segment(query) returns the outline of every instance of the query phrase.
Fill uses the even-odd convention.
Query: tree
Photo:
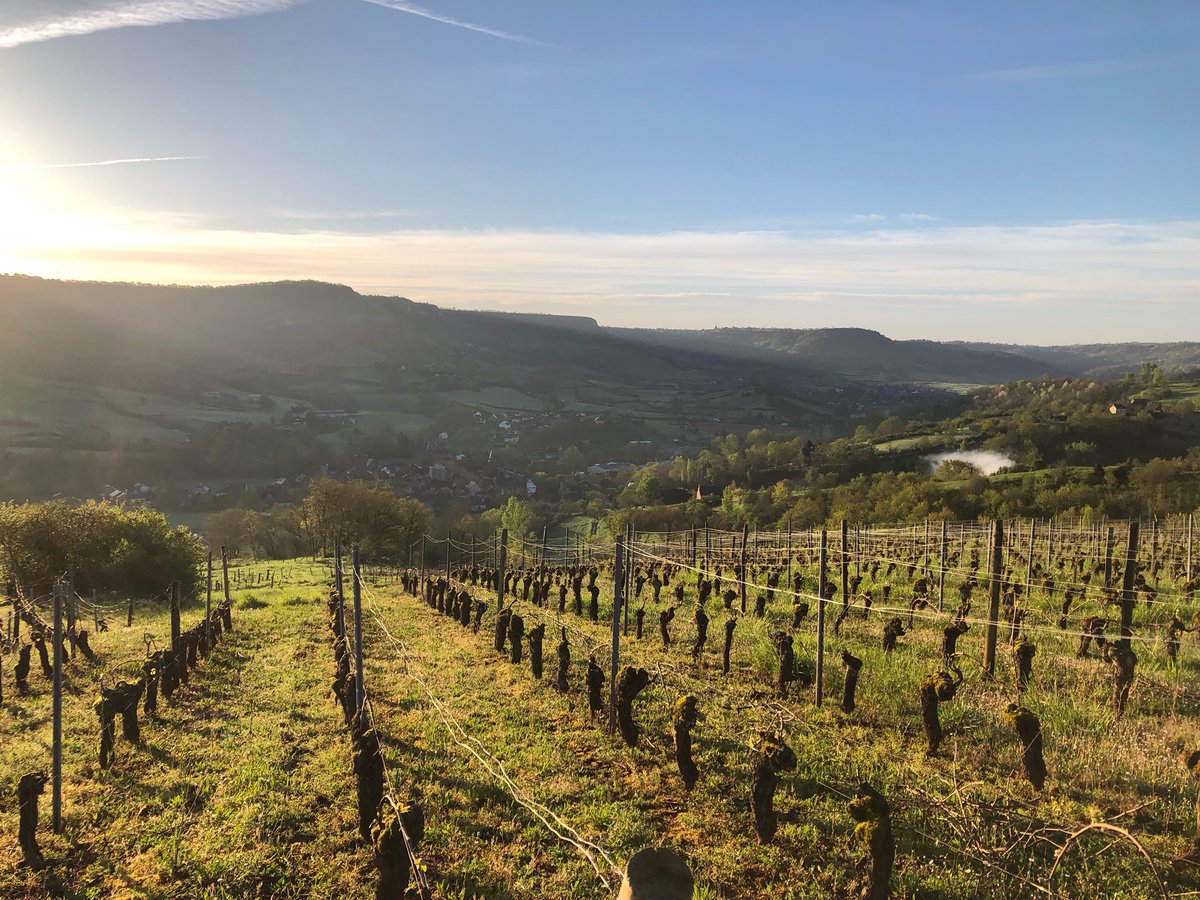
[[[511,495],[502,509],[501,516],[502,526],[508,530],[510,537],[525,539],[531,534],[533,515],[530,505],[526,502],[520,500]]]
[[[150,508],[122,506],[92,501],[74,507],[60,501],[36,504],[0,504],[0,549],[9,572],[27,593],[44,593],[73,564],[77,591],[117,591],[140,596],[159,595],[174,580],[187,592],[200,583],[200,572],[206,553],[202,540],[184,527],[171,528],[164,514]]]
[[[662,502],[665,486],[661,478],[654,474],[648,474],[642,478],[638,484],[635,495],[638,503],[647,506]]]
[[[257,514],[249,510],[240,508],[231,508],[213,514],[208,520],[203,530],[204,536],[211,547],[225,547],[232,556],[240,555],[244,550],[251,549],[252,536],[256,526],[254,520]]]
[[[299,522],[309,544],[310,552],[328,553],[339,540],[344,548],[357,542],[364,558],[406,559],[411,545],[432,527],[432,511],[420,501],[397,497],[389,485],[382,482],[369,483],[361,481],[342,483],[326,477],[313,481],[301,506]]]

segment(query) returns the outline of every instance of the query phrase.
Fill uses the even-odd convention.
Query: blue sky
[[[1193,3],[624,3],[342,0],[6,0],[0,10],[0,270],[65,277],[201,283],[315,277],[445,305],[586,313],[606,323],[706,327],[728,324],[873,327],[894,336],[1052,342],[1200,339],[1200,5]]]

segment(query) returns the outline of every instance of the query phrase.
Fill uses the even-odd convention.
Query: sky
[[[588,315],[605,324],[685,328],[860,326],[896,337],[1032,343],[1200,339],[1200,5],[1180,2],[731,2],[710,0],[422,0],[1,0],[0,5],[0,271],[75,279],[201,284],[313,278],[446,306]]]

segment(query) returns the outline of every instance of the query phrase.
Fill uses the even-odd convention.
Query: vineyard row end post
[[[825,585],[827,573],[827,528],[821,527],[818,563],[818,577],[817,636],[817,647],[815,681],[815,703],[818,708],[823,704],[824,649],[825,627]]]
[[[61,834],[63,829],[62,824],[62,679],[63,654],[62,599],[65,586],[56,582],[53,587],[53,628],[52,728],[52,828],[54,833]]]
[[[989,556],[989,609],[986,630],[983,669],[986,677],[993,677],[995,673],[995,658],[1001,590],[1002,562],[1004,535],[1002,520],[994,519],[992,525],[991,544]]]
[[[1135,571],[1137,567],[1137,563],[1139,532],[1139,523],[1135,520],[1130,520],[1128,530],[1125,567],[1123,573],[1120,634],[1118,643],[1128,652],[1130,643],[1135,593],[1134,588]]]
[[[612,632],[612,654],[610,671],[609,733],[616,731],[617,717],[616,713],[617,699],[616,687],[619,662],[621,619],[625,573],[624,569],[625,537],[621,534],[617,538],[614,557],[614,582]]]
[[[356,709],[361,712],[365,704],[365,692],[363,678],[363,654],[362,631],[360,557],[359,548],[356,543],[352,548],[352,578],[355,666],[356,690]]]

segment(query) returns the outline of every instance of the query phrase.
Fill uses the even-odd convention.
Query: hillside
[[[645,424],[650,437],[679,437],[691,408],[731,425],[784,424],[821,433],[843,428],[853,410],[902,402],[909,392],[884,388],[852,389],[801,357],[779,353],[750,363],[746,354],[716,345],[702,349],[640,339],[580,317],[447,310],[397,297],[363,296],[344,286],[309,282],[288,282],[215,288],[66,282],[0,275],[0,368],[11,387],[0,403],[0,435],[21,446],[71,443],[104,450],[132,439],[179,442],[198,424],[215,421],[277,422],[292,409],[337,408],[368,416],[364,425],[420,434],[445,414],[470,416],[474,411],[554,410],[564,414],[609,414]]]
[[[643,342],[702,352],[728,354],[744,360],[773,361],[791,358],[813,371],[836,377],[886,382],[986,384],[1038,377],[1047,370],[1047,364],[1024,355],[986,347],[921,340],[896,341],[872,330],[855,328],[789,329],[722,328],[706,331],[653,330],[631,330],[631,336]],[[1068,369],[1052,365],[1050,374],[1068,374]]]
[[[966,343],[961,346],[972,349],[1009,354],[1040,362],[1053,369],[1061,370],[1077,375],[1087,375],[1099,377],[1118,377],[1127,372],[1136,371],[1143,362],[1153,363],[1166,371],[1184,370],[1200,366],[1200,341],[1180,342],[1039,346]]]
[[[434,463],[449,465],[450,493],[458,498],[472,481],[484,486],[563,469],[567,449],[577,468],[614,461],[637,463],[698,451],[718,435],[768,428],[777,433],[823,441],[889,416],[950,415],[964,402],[952,393],[966,387],[1109,367],[1136,370],[1144,353],[1167,354],[1177,366],[1195,357],[1197,345],[1016,348],[894,340],[866,328],[679,331],[601,327],[592,318],[445,309],[399,297],[365,296],[345,286],[308,281],[208,287],[68,282],[0,275],[0,448],[0,496],[16,499],[107,494],[143,483],[174,490],[172,503],[191,504],[190,487],[216,481],[212,491],[236,497],[278,481],[334,471],[370,478],[424,472]]]

